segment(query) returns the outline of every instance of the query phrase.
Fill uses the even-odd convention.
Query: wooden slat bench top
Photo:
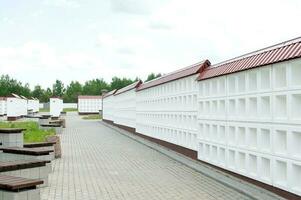
[[[0,175],[0,189],[10,191],[16,191],[25,189],[29,189],[36,188],[37,185],[43,184],[43,181],[41,180],[34,179],[30,179],[18,177],[4,175]]]
[[[18,160],[16,161],[0,161],[0,172],[12,171],[17,170],[25,169],[37,167],[41,167],[46,166],[46,163],[50,163],[50,161],[34,160]]]
[[[56,123],[52,123],[54,124],[42,124],[39,126],[46,127],[61,127],[61,125]]]
[[[15,133],[19,133],[26,130],[27,129],[17,128],[0,128],[0,133],[10,134],[11,132],[11,134]]]
[[[21,154],[26,155],[32,155],[36,156],[43,155],[49,155],[49,153],[53,152],[53,150],[37,149],[28,148],[12,147],[0,147],[0,151],[1,150],[5,153]]]
[[[28,148],[45,147],[53,146],[53,145],[57,143],[55,142],[40,142],[38,143],[25,143],[23,146],[23,147]]]

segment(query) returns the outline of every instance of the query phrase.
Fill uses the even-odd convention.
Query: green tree
[[[156,73],[151,73],[151,75],[150,73],[145,81],[146,82],[157,78],[162,76],[161,73],[155,74]]]
[[[100,95],[101,91],[101,90],[106,89],[108,90],[109,89],[109,85],[102,79],[94,79],[92,80],[86,81],[82,89],[82,94],[85,95]]]
[[[23,85],[22,83],[16,80],[11,78],[7,75],[2,75],[0,78],[0,96],[8,96],[12,93],[16,93],[16,94],[25,96],[26,97],[30,97],[31,92],[28,84]]]
[[[43,94],[39,100],[41,101],[39,102],[44,102],[45,103],[49,102],[50,97],[52,96],[52,92],[50,88],[47,88],[43,93]]]
[[[132,84],[134,81],[130,79],[124,78],[113,77],[110,85],[110,90],[119,89],[120,89],[127,86],[128,85]]]
[[[61,82],[63,81],[57,80],[56,81],[53,85],[53,87],[52,92],[53,96],[63,97],[63,95],[65,91],[64,84]]]
[[[78,99],[78,96],[82,94],[83,88],[82,90],[82,85],[77,81],[72,81],[67,87],[65,93],[63,97],[64,101],[64,102],[69,103],[77,103]]]
[[[40,85],[36,85],[34,88],[34,89],[31,94],[32,94],[32,97],[38,98],[40,100],[42,97],[44,92],[45,92]]]

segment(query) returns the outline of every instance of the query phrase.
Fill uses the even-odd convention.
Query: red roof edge
[[[103,96],[103,99],[113,95],[117,92],[117,89],[115,89],[107,93]]]
[[[301,57],[301,36],[290,40],[255,51],[224,61],[220,63],[215,64],[204,70],[200,75],[197,80],[199,81],[220,76],[250,69],[267,65],[285,61],[288,60]]]
[[[140,80],[138,81],[137,81],[127,86],[120,89],[114,94],[115,96],[126,92],[130,90],[138,88],[142,83],[142,81]]]
[[[79,94],[78,99],[100,99],[103,97],[100,95],[80,95]]]
[[[137,91],[139,91],[153,87],[163,84],[173,81],[193,75],[197,74],[201,72],[210,66],[211,64],[209,60],[205,60],[189,66],[173,72],[167,74],[163,76],[158,78],[144,83],[140,85],[137,89]]]

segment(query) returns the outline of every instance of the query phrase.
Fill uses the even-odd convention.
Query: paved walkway
[[[224,199],[235,200],[249,199],[232,189],[225,186],[173,160],[168,157],[133,140],[103,125],[97,121],[86,121],[74,114],[68,113],[67,120],[67,127],[61,136],[63,154],[63,158],[53,162],[54,167],[54,171],[50,176],[49,187],[42,189],[42,200],[49,200],[121,200],[125,199],[130,200],[179,200],[220,200]]]

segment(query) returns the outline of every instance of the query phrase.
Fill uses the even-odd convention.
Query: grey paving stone
[[[49,187],[41,189],[42,200],[103,200],[122,200],[126,199],[131,200],[178,200],[204,200],[233,199],[250,199],[238,192],[230,188],[175,161],[168,157],[109,128],[96,121],[85,121],[75,114],[68,113],[66,117],[68,125],[61,135],[62,151],[63,157],[53,162],[54,171],[49,178]]]

